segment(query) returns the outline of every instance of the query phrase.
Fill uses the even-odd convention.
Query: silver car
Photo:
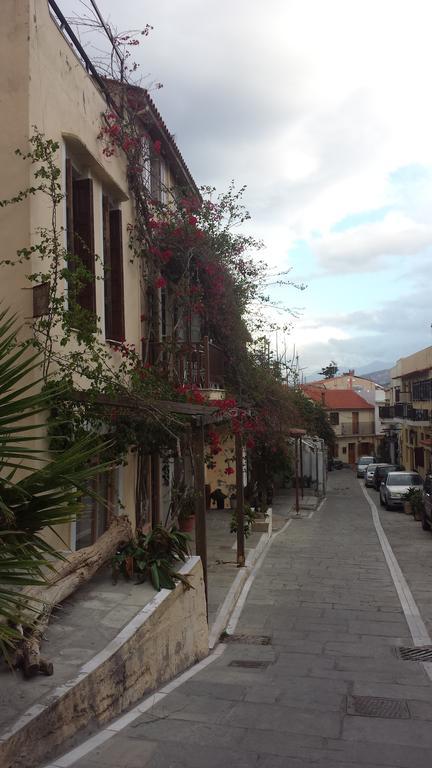
[[[373,463],[367,466],[365,476],[365,486],[368,487],[372,487],[374,484],[374,477],[377,464]]]
[[[423,483],[422,477],[416,472],[405,472],[399,471],[397,472],[389,472],[385,480],[381,483],[380,490],[380,505],[389,509],[404,505],[404,496],[410,487],[422,487]]]
[[[376,463],[374,456],[360,456],[357,462],[357,478],[364,477],[365,475],[367,466],[372,463]]]

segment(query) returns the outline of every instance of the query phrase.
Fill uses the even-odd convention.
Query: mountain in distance
[[[394,365],[391,363],[387,363],[380,361],[373,361],[372,363],[356,370],[356,373],[360,376],[367,378],[382,386],[385,386],[389,384],[391,380],[391,369]]]

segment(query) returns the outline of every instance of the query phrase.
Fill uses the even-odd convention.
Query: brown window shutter
[[[73,234],[74,230],[73,217],[73,185],[72,162],[68,157],[66,160],[65,177],[66,203],[66,217],[67,249],[68,253],[72,254],[74,250],[74,239]]]
[[[103,235],[104,278],[104,296],[105,318],[105,335],[107,339],[112,339],[112,273],[111,254],[110,231],[110,221],[109,198],[104,195],[102,199]]]
[[[160,158],[152,149],[151,154],[151,195],[153,200],[160,201],[161,199],[161,163]]]
[[[111,295],[111,339],[121,341],[125,339],[124,298],[123,261],[122,232],[122,211],[119,209],[109,211],[110,249],[111,281],[110,291]]]
[[[91,179],[81,179],[73,181],[73,214],[74,236],[74,254],[92,277],[77,293],[77,302],[82,308],[94,313],[96,312],[95,281],[94,227],[93,210],[93,184]]]

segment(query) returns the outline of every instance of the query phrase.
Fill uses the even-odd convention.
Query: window
[[[92,545],[107,529],[113,516],[118,515],[119,499],[119,469],[100,474],[92,481],[90,486],[92,491],[98,498],[88,495],[83,498],[84,509],[76,524],[76,550]]]
[[[83,267],[87,273],[86,278],[78,280],[78,286],[70,280],[69,289],[69,296],[70,306],[75,303],[92,314],[96,314],[95,273],[94,233],[93,198],[93,184],[91,178],[79,178],[78,172],[74,169],[69,157],[66,161],[66,202],[67,224],[67,249],[70,256],[68,266],[69,272],[74,273],[78,267]]]
[[[151,148],[150,153],[150,163],[151,169],[150,190],[152,199],[156,201],[161,201],[161,159],[159,155]]]
[[[109,199],[105,194],[102,199],[103,233],[104,268],[104,292],[105,314],[105,334],[107,339],[117,341],[124,341],[125,335],[124,308],[123,261],[122,234],[122,214],[120,209],[111,207]]]
[[[346,446],[343,446],[342,449],[342,454],[346,454],[347,453],[347,449]]]
[[[330,412],[330,424],[333,425],[339,425],[339,413],[337,412]]]

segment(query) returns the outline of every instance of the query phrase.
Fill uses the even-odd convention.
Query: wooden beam
[[[244,498],[243,475],[243,447],[241,434],[236,433],[235,438],[236,475],[236,492],[237,502],[236,507],[237,529],[237,566],[242,568],[245,564],[245,547],[244,524]]]
[[[196,495],[195,510],[195,547],[196,553],[201,559],[203,571],[207,610],[208,617],[208,583],[207,560],[206,504],[205,491],[204,439],[204,431],[203,424],[201,423],[192,429],[192,449],[194,465],[194,478]]]

